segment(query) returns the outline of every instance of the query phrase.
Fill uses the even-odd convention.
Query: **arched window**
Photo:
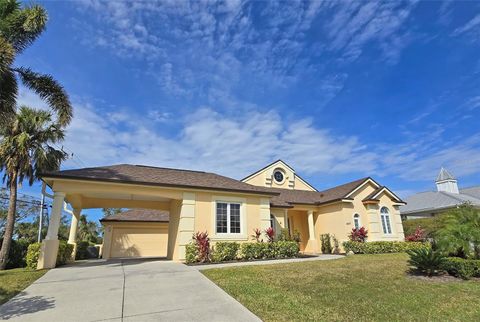
[[[359,229],[361,227],[360,216],[359,214],[355,214],[353,217],[354,227],[355,229]]]
[[[391,234],[392,232],[390,218],[389,211],[387,207],[382,207],[380,211],[381,217],[382,226],[384,234]]]

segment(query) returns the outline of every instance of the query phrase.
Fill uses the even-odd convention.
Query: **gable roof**
[[[144,209],[138,208],[136,209],[132,209],[115,214],[111,215],[101,219],[100,222],[169,222],[169,212],[160,210],[148,209]]]
[[[340,201],[347,198],[350,193],[370,178],[367,177],[344,184],[322,191],[312,191],[298,190],[275,188],[267,188],[273,192],[277,192],[280,194],[271,198],[271,207],[293,207],[294,204],[320,205],[335,201]]]
[[[389,194],[394,198],[395,198],[398,203],[405,203],[405,202],[391,191],[391,190],[384,186],[379,186],[379,187],[372,192],[372,193],[362,200],[363,201],[379,201],[378,196],[380,196],[381,193],[385,192]]]
[[[137,184],[167,187],[186,188],[192,188],[208,190],[217,190],[247,193],[268,195],[272,196],[277,194],[263,187],[255,186],[227,177],[213,173],[198,171],[156,167],[139,165],[120,164],[109,166],[97,167],[67,170],[44,173],[40,175],[43,178],[50,178],[73,179],[110,182],[118,183]]]
[[[407,205],[399,207],[401,214],[408,214],[432,211],[452,208],[467,202],[475,206],[480,206],[480,186],[460,190],[460,193],[451,193],[443,191],[430,191],[418,193],[409,197],[406,199]],[[474,197],[477,192],[479,197]],[[468,193],[464,193],[465,190]]]
[[[299,176],[293,168],[281,159],[275,160],[277,161],[272,162],[264,167],[249,175],[240,180],[241,181],[243,182],[260,173],[275,164],[280,162],[284,166],[291,170],[294,174],[296,178],[303,182],[306,185],[316,191],[318,191],[315,187],[306,181],[306,180]]]

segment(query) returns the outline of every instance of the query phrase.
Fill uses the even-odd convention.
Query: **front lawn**
[[[0,271],[0,305],[6,302],[11,298],[27,287],[47,272],[47,270],[39,270],[39,271],[21,268]]]
[[[264,321],[302,321],[306,320],[327,321],[459,321],[480,321],[480,281],[457,281],[425,280],[406,275],[408,255],[404,254],[382,254],[380,255],[357,255],[335,260],[259,266],[252,266],[206,270],[202,272]]]

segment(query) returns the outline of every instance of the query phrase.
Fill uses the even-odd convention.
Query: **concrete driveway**
[[[123,261],[91,261],[51,270],[24,291],[0,307],[0,319],[15,321],[160,321],[260,321],[257,317],[196,270],[181,264],[168,261],[152,261],[127,260]]]

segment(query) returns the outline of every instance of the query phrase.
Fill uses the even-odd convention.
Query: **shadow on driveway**
[[[22,292],[8,302],[0,306],[0,319],[4,320],[8,320],[15,317],[20,317],[26,314],[29,314],[54,308],[55,306],[55,302],[53,298],[47,298],[42,296],[38,296],[28,297],[25,292]]]

